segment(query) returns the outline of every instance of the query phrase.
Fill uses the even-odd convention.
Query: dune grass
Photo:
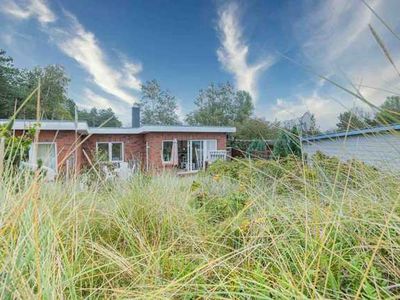
[[[372,299],[392,298],[400,295],[400,186],[396,175],[382,173],[355,162],[344,165],[334,160],[326,159],[309,167],[300,160],[256,162],[243,161],[228,164],[196,177],[177,178],[171,174],[152,176],[138,175],[128,182],[106,182],[99,180],[89,180],[83,175],[75,181],[60,180],[53,183],[46,183],[33,175],[20,173],[5,176],[0,183],[0,298],[5,299],[31,299],[39,296],[48,299],[73,298],[208,299],[232,298],[237,299],[367,298]],[[238,176],[226,177],[226,170],[233,168]]]

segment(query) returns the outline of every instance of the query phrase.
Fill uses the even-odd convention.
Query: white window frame
[[[53,171],[57,172],[58,170],[58,154],[57,143],[55,142],[34,142],[30,145],[29,154],[29,163],[32,164],[36,165],[37,164],[37,153],[34,153],[35,149],[35,145],[53,145],[54,143],[55,155],[55,170]],[[34,157],[35,155],[36,157]]]
[[[124,162],[125,153],[124,152],[124,142],[115,141],[111,142],[105,142],[99,141],[97,142],[96,143],[96,153],[98,153],[98,144],[108,144],[108,162],[116,162],[116,163],[120,162]],[[112,144],[121,144],[122,146],[122,160],[112,160]]]
[[[210,151],[208,148],[208,142],[211,141],[215,142],[216,149],[215,150],[218,150],[218,140],[216,139],[207,139],[202,141],[204,141],[203,147],[204,157],[204,161],[209,161],[210,157],[209,156],[209,151]],[[215,151],[213,150],[211,150],[211,151]]]
[[[161,155],[161,157],[163,164],[167,164],[172,163],[172,147],[171,150],[171,157],[169,161],[165,161],[164,158],[163,154],[164,150],[164,142],[172,142],[172,146],[173,148],[173,144],[174,140],[162,140]]]

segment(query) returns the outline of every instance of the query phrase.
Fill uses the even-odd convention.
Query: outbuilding
[[[381,169],[400,171],[400,123],[395,125],[383,126],[343,132],[338,132],[305,137],[301,138],[303,153],[310,157],[319,151],[329,156],[334,156],[343,161],[347,161],[351,159],[356,159]]]

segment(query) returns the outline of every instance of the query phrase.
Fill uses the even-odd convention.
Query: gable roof
[[[348,131],[338,132],[323,134],[312,136],[305,137],[301,138],[302,142],[308,142],[326,139],[329,139],[345,137],[362,135],[366,134],[379,133],[383,132],[400,130],[400,124],[392,124],[394,125],[382,126],[374,127],[356,130]]]
[[[204,126],[142,126],[137,128],[127,127],[89,127],[86,121],[77,123],[77,128],[80,133],[87,134],[141,134],[153,132],[178,132],[199,133],[203,132],[208,133],[232,133],[236,132],[236,127]],[[75,130],[76,125],[74,121],[50,120],[40,120],[40,130]],[[20,130],[27,129],[33,126],[37,123],[36,120],[15,120],[13,127],[14,130]],[[9,120],[0,120],[0,124],[6,124]]]

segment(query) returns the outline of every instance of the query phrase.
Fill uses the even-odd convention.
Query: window
[[[111,160],[114,161],[122,161],[122,143],[112,143],[111,146],[111,155],[112,153]]]
[[[163,141],[162,148],[162,154],[163,162],[171,162],[172,158],[172,155],[173,141]]]
[[[205,146],[206,160],[210,160],[211,159],[210,155],[210,151],[214,151],[217,150],[217,140],[206,140],[205,142]]]
[[[124,160],[123,149],[123,143],[121,142],[98,142],[97,145],[97,151],[100,160],[107,161],[116,162],[120,162]]]
[[[32,145],[29,152],[29,160],[31,164],[36,164],[56,170],[57,168],[56,145],[55,143],[38,143],[36,144],[37,145],[33,144]],[[34,152],[37,151],[37,153]]]
[[[107,143],[98,143],[97,145],[97,149],[98,155],[100,160],[104,161],[108,161],[109,159],[109,144]]]

